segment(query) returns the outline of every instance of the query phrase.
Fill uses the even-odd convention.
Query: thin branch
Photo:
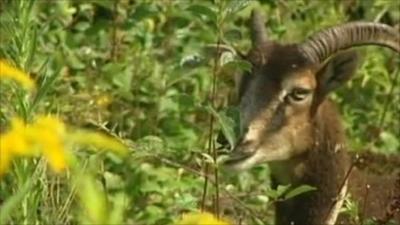
[[[363,205],[360,217],[360,224],[364,224],[364,218],[367,202],[369,194],[370,186],[368,183],[365,188],[366,188],[366,192],[364,196],[363,203]]]
[[[219,59],[220,47],[222,40],[222,33],[221,33],[223,22],[223,18],[220,17],[217,23],[218,30],[217,39],[217,53],[214,58],[214,62],[212,74],[212,83],[211,92],[209,98],[210,103],[212,108],[215,108],[215,101],[217,82],[217,74],[219,70]],[[209,132],[207,153],[212,156],[213,160],[213,164],[217,162],[217,152],[215,148],[214,137],[214,127],[215,119],[214,115],[210,112],[209,125]],[[215,210],[214,214],[219,218],[220,211],[219,200],[219,185],[218,168],[216,165],[213,170],[215,182],[213,183],[215,188],[215,199],[213,197]],[[202,198],[201,205],[201,210],[203,211],[205,207],[205,203],[207,194],[208,184],[208,179],[207,176],[204,182]],[[205,173],[208,174],[209,170],[209,164],[203,160],[203,164],[205,167]],[[219,12],[221,15],[222,9],[222,2],[219,6]]]
[[[343,190],[344,189],[346,184],[353,169],[355,165],[355,164],[353,161],[349,168],[345,175],[345,176],[340,186],[339,187],[338,191],[336,195],[336,196],[340,196],[340,194]],[[339,199],[336,197],[333,201],[329,208],[329,209],[325,218],[325,220],[327,220],[331,214],[332,211],[335,205],[338,201]]]
[[[203,161],[202,163],[204,168],[205,174],[204,176],[205,180],[204,180],[202,196],[201,201],[201,211],[203,212],[205,208],[205,204],[207,193],[208,181],[209,179],[207,175],[208,174],[209,166],[205,160],[203,159],[201,160]]]
[[[113,9],[112,13],[113,13],[112,23],[113,23],[112,31],[111,50],[110,56],[111,60],[115,60],[117,49],[117,28],[118,10],[118,6],[119,0],[114,0]]]

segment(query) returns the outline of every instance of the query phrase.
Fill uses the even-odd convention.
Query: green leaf
[[[238,107],[232,106],[233,107],[229,107],[225,110],[225,115],[233,120],[234,124],[234,126],[235,138],[239,136],[240,134],[240,126],[241,122],[240,117],[240,112]]]
[[[140,21],[153,16],[157,15],[157,12],[152,8],[150,4],[149,4],[143,3],[145,4],[139,4],[139,5],[136,9],[133,15],[132,14],[132,19],[134,19],[136,21]],[[107,2],[113,2],[111,1],[106,1],[102,0],[102,1]]]
[[[230,145],[230,146],[234,146],[236,142],[235,123],[232,118],[230,118],[223,112],[218,112],[213,108],[210,106],[209,105],[208,109],[217,119],[221,127],[222,131],[224,135],[228,141]]]
[[[179,104],[180,110],[183,111],[187,110],[194,107],[195,105],[195,100],[193,96],[186,94],[178,94],[174,99],[174,100],[176,99]]]
[[[278,185],[278,186],[275,190],[271,188],[268,188],[266,191],[267,196],[275,200],[276,200],[283,197],[282,196],[288,191],[291,186],[290,184],[286,185]]]
[[[131,82],[133,74],[125,70],[114,75],[112,79],[113,84],[114,84],[122,89],[120,90],[124,92],[129,92],[131,88]]]
[[[225,10],[226,14],[229,15],[229,14],[233,14],[242,10],[248,6],[252,1],[250,0],[232,0],[234,1],[229,1],[229,2]]]
[[[243,37],[241,31],[238,29],[231,29],[227,31],[224,34],[224,39],[227,40],[228,43],[233,43],[241,41],[241,40]]]
[[[278,195],[277,191],[271,188],[268,188],[266,191],[266,195],[274,200],[278,199],[279,195]]]
[[[84,31],[90,28],[91,24],[90,23],[85,21],[83,21],[76,23],[76,24],[74,28],[79,31]]]
[[[146,212],[147,216],[146,221],[147,219],[148,224],[157,224],[157,221],[164,217],[165,211],[164,209],[158,206],[154,205],[148,205],[150,206],[146,206],[144,210]]]
[[[98,224],[104,224],[108,219],[109,214],[107,204],[107,200],[106,193],[101,189],[101,184],[94,179],[94,177],[88,174],[83,174],[85,175],[80,175],[77,179],[78,192],[77,193],[79,197],[81,207],[82,207],[82,217],[83,222],[88,222]]]
[[[381,132],[379,137],[382,142],[383,145],[383,149],[385,149],[385,152],[390,153],[388,152],[395,153],[398,151],[396,150],[400,148],[400,142],[398,138],[393,134],[389,132],[383,131],[385,132]]]
[[[228,62],[223,65],[224,68],[226,68],[234,70],[238,70],[243,71],[250,72],[252,67],[251,63],[248,63],[250,62],[243,60],[235,59],[233,60]]]
[[[201,17],[204,16],[214,22],[218,21],[217,20],[217,15],[215,11],[214,11],[209,7],[202,5],[196,4],[187,8],[187,10],[191,11],[194,15]]]
[[[95,0],[93,1],[92,2],[92,3],[107,9],[110,10],[114,9],[113,8],[113,3],[114,5],[113,1],[96,0]]]
[[[76,54],[71,51],[68,51],[66,56],[66,60],[69,66],[70,66],[74,69],[80,70],[85,68],[85,64],[79,58]]]
[[[118,175],[110,172],[105,171],[107,172],[104,172],[103,177],[105,181],[106,187],[107,189],[111,190],[115,189],[114,190],[123,188],[124,182],[122,178]]]
[[[300,186],[295,188],[291,190],[286,194],[285,193],[284,199],[289,199],[299,195],[303,193],[305,193],[311,191],[316,190],[316,188],[308,185],[302,185]]]
[[[124,213],[127,208],[128,198],[124,193],[117,193],[111,200],[113,204],[113,208],[111,212],[110,213],[108,224],[113,224],[115,225],[124,224]]]
[[[267,203],[270,202],[270,197],[266,195],[258,195],[256,196],[259,201],[263,203]]]
[[[286,193],[288,189],[292,186],[290,184],[288,185],[278,185],[277,190],[276,190],[279,197],[280,197]]]

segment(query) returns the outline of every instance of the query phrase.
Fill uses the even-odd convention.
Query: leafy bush
[[[50,175],[41,159],[23,159],[15,161],[11,171],[0,180],[0,203],[20,193],[17,206],[21,209],[10,215],[9,224],[73,224],[80,222],[97,222],[83,218],[80,209],[86,205],[78,200],[81,193],[95,192],[104,196],[106,204],[113,205],[115,214],[108,215],[120,223],[137,224],[171,224],[184,213],[200,210],[217,211],[237,221],[252,224],[270,224],[272,220],[272,202],[305,191],[309,191],[310,187],[282,187],[271,191],[268,167],[262,166],[238,175],[221,170],[217,179],[213,174],[216,164],[211,150],[220,147],[216,142],[218,132],[222,130],[232,144],[237,133],[233,69],[247,70],[248,66],[226,54],[217,59],[208,46],[221,42],[244,52],[251,46],[246,23],[252,8],[259,7],[268,15],[267,28],[271,39],[287,42],[299,41],[321,28],[351,20],[379,21],[395,25],[400,22],[400,2],[385,0],[347,1],[273,0],[253,1],[241,0],[229,1],[215,0],[193,1],[65,0],[61,1],[3,0],[0,4],[1,19],[0,58],[8,59],[35,79],[38,87],[33,96],[12,84],[1,84],[0,132],[10,128],[10,120],[15,114],[29,122],[38,114],[55,114],[72,125],[114,134],[128,141],[131,150],[129,158],[122,160],[107,154],[79,152],[78,156],[82,163],[82,170],[92,175],[91,191],[67,187],[72,175],[58,176]],[[399,58],[388,50],[374,47],[360,49],[364,58],[355,78],[333,96],[340,106],[353,149],[358,152],[367,149],[385,153],[400,153],[400,120]],[[205,186],[205,169],[210,173]],[[29,194],[25,185],[32,182]]]

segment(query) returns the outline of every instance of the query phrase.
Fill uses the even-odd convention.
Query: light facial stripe
[[[259,139],[263,134],[268,125],[267,122],[268,121],[272,118],[274,113],[281,102],[277,101],[273,102],[268,108],[257,116],[257,118],[252,120],[248,126],[248,131],[244,135],[243,141],[246,141],[261,140]],[[245,129],[246,124],[242,124],[242,131],[244,127]]]
[[[279,100],[280,102],[284,102],[284,100],[286,96],[288,93],[286,89],[283,89],[280,94],[279,96]]]

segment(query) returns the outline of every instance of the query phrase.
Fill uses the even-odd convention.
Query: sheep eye
[[[300,88],[294,88],[290,94],[289,95],[292,100],[297,101],[301,101],[305,99],[311,92],[311,90],[310,89]]]

